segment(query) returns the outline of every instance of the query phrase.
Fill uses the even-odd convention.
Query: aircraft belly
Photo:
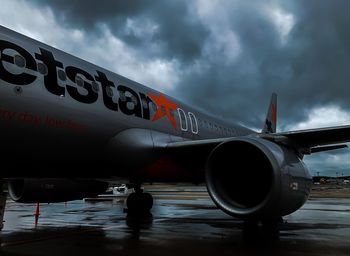
[[[165,156],[160,158],[150,165],[142,169],[135,173],[135,176],[141,179],[146,181],[161,182],[189,182],[197,184],[203,182],[204,182],[204,170],[199,167],[195,168],[190,168],[187,166],[180,163],[175,159]]]

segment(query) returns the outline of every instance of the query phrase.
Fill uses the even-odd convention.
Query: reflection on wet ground
[[[35,228],[34,217],[35,205],[27,205],[19,204],[9,201],[6,207],[4,230],[0,234],[1,242],[0,255],[86,255],[178,255],[311,255],[350,255],[350,200],[346,199],[317,199],[311,200],[300,210],[284,219],[285,223],[281,225],[278,239],[273,238],[261,231],[247,235],[242,230],[244,226],[242,221],[234,219],[226,215],[216,208],[204,192],[196,199],[198,191],[191,198],[191,192],[173,195],[172,191],[168,196],[162,194],[156,197],[155,204],[152,214],[143,218],[128,217],[123,213],[124,203],[123,199],[90,203],[82,201],[76,201],[65,204],[59,204],[41,205],[40,220]]]

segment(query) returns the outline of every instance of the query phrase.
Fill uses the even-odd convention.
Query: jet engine
[[[307,199],[311,189],[312,179],[305,165],[295,151],[267,140],[257,137],[243,137],[224,142],[216,147],[211,153],[207,161],[206,172],[206,181],[209,194],[217,206],[226,213],[232,216],[247,219],[253,218],[258,219],[274,219],[292,213],[301,207]]]
[[[8,189],[10,197],[15,201],[22,203],[44,203],[63,202],[81,199],[88,197],[93,197],[106,191],[109,183],[93,180],[86,180],[64,179],[14,179],[8,181]]]

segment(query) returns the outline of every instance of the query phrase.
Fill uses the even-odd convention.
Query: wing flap
[[[338,126],[336,127],[332,127],[315,129],[295,131],[278,133],[271,135],[276,137],[281,136],[287,138],[298,146],[302,148],[309,148],[318,146],[335,144],[342,143],[350,142],[350,126]]]
[[[310,152],[311,154],[314,153],[322,152],[327,151],[334,150],[338,149],[347,148],[348,146],[344,144],[339,144],[341,145],[333,145],[329,146],[315,147],[311,148]]]

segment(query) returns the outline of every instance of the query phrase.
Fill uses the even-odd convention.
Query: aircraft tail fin
[[[277,119],[277,95],[276,93],[272,93],[269,109],[266,117],[264,126],[262,130],[262,133],[276,133]]]

